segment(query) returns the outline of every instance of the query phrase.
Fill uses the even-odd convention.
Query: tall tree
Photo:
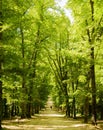
[[[92,109],[93,123],[96,124],[97,117],[96,106],[96,87],[95,72],[95,49],[94,44],[95,46],[96,39],[98,36],[98,32],[95,31],[98,30],[100,27],[100,25],[97,25],[97,27],[93,26],[91,30],[87,27],[88,43],[89,41],[91,52],[90,51],[91,58],[90,73],[91,82],[92,94]],[[91,21],[94,25],[95,19],[95,7],[94,9],[96,2],[95,4],[94,0],[90,0],[90,4],[91,14]],[[101,24],[102,16],[99,20],[99,24]],[[88,22],[86,19],[86,23],[88,27]]]
[[[1,26],[3,26],[3,22],[2,17],[3,19],[2,14],[2,0],[0,0],[0,129],[1,129],[2,115],[2,70],[3,56],[3,45],[2,47],[3,43],[1,42],[3,42],[2,35],[2,31],[3,27]]]
[[[25,51],[24,38],[24,33],[22,25],[20,25],[21,41],[21,49],[22,55],[21,53],[22,57],[22,62],[23,60],[22,67],[22,98],[21,107],[22,109],[21,118],[26,118],[26,103],[25,99],[26,91],[26,86],[25,82],[26,84],[26,79],[25,66]],[[21,22],[21,24],[22,24],[22,23]]]
[[[81,28],[81,31],[79,31],[79,35],[80,34],[82,39],[81,40],[82,44],[83,42],[87,44],[87,48],[89,49],[88,53],[89,52],[90,61],[89,62],[90,67],[89,72],[87,72],[89,75],[89,81],[92,83],[88,85],[92,86],[91,87],[92,91],[91,95],[92,93],[92,113],[94,120],[94,124],[96,124],[96,86],[95,71],[95,67],[96,59],[95,54],[96,54],[95,50],[96,48],[96,44],[98,41],[97,42],[98,37],[101,37],[100,30],[102,21],[102,17],[103,13],[101,10],[101,5],[99,8],[99,4],[101,4],[95,0],[90,0],[86,1],[68,1],[68,2],[70,5],[74,15],[75,20],[75,24],[77,25],[77,21],[78,21],[78,25],[79,25],[77,29],[77,30]],[[97,9],[99,13],[99,15],[97,15],[97,14]],[[78,12],[76,12],[76,7],[78,10]],[[84,32],[83,34],[83,30],[85,30]],[[102,4],[102,1],[101,2]]]
[[[92,92],[92,117],[93,115],[92,119],[93,117],[93,121],[96,125],[97,116],[96,118],[97,115],[96,110],[96,90],[95,75],[95,65],[94,50],[94,39],[95,41],[94,32],[94,26],[91,31],[88,29],[87,28],[88,41],[91,47],[91,54],[90,52],[91,58],[90,73],[91,82]],[[92,0],[90,0],[91,15],[91,21],[94,22],[94,1]],[[88,23],[87,21],[87,25],[88,27]]]
[[[48,57],[49,57],[48,59],[53,72],[55,76],[55,80],[57,85],[55,86],[57,86],[59,90],[58,91],[63,93],[64,98],[65,102],[66,112],[66,116],[70,117],[70,111],[69,96],[67,80],[68,80],[68,59],[64,52],[65,48],[67,52],[69,44],[68,36],[68,33],[69,27],[66,26],[70,24],[70,23],[68,18],[66,17],[65,17],[64,13],[61,13],[61,15],[57,15],[56,17],[55,24],[59,26],[53,26],[56,28],[54,28],[56,32],[57,32],[53,38],[55,39],[54,41],[54,45],[52,45],[52,48],[48,48]],[[64,21],[65,18],[65,23]]]

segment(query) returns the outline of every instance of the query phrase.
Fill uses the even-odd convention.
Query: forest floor
[[[49,101],[47,104],[46,109],[43,110],[39,113],[41,114],[37,114],[30,119],[21,119],[17,118],[19,119],[8,120],[4,120],[2,124],[3,130],[100,130],[98,129],[103,130],[103,127],[102,123],[100,126],[100,124],[96,126],[96,127],[89,124],[85,124],[81,121],[83,120],[70,119],[72,118],[69,119],[65,117],[65,115],[60,112],[59,112],[53,108],[50,108],[50,107],[52,104],[53,103]]]

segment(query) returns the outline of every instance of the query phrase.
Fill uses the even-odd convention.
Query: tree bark
[[[91,47],[90,48],[90,52],[91,50],[90,55],[91,60],[90,67],[90,77],[92,92],[92,117],[94,124],[98,124],[96,122],[97,119],[96,114],[96,91],[95,76],[95,64],[94,49],[94,43],[95,39],[94,32],[95,28],[93,26],[91,32],[89,28],[87,29],[88,41]],[[94,1],[92,0],[90,0],[91,15],[91,20],[93,24],[94,21]],[[86,19],[86,24],[88,27],[88,22]]]
[[[90,70],[91,74],[90,72],[91,76],[91,80],[92,94],[92,115],[94,119],[94,124],[96,125],[97,124],[96,121],[97,120],[96,113],[96,91],[95,76],[95,64],[94,51],[94,47],[92,47],[94,44],[94,39],[96,38],[93,37],[94,33],[94,27],[92,28],[91,37],[90,43],[91,47],[91,65]],[[94,1],[92,0],[90,0],[91,10],[91,14],[92,18],[91,16],[92,22],[94,22]]]
[[[0,81],[0,130],[1,128],[2,116],[2,81]],[[0,67],[0,69],[1,69],[1,68]]]
[[[22,44],[21,42],[21,47],[22,51],[21,49],[22,53],[22,57],[23,61],[22,66],[22,96],[21,109],[22,113],[21,111],[21,118],[26,118],[26,100],[25,102],[26,98],[25,100],[26,91],[25,80],[25,54],[24,41],[24,34],[21,24],[20,25],[21,38]]]
[[[2,68],[3,56],[2,51],[3,53],[2,48],[2,0],[0,0],[0,130],[2,127],[1,128],[2,116],[2,78],[1,80],[2,76]]]
[[[73,109],[72,112],[73,118],[76,119],[76,109],[75,102],[76,104],[75,96],[73,95],[72,108]],[[75,92],[74,83],[75,82],[72,82],[72,86],[73,94]]]
[[[31,106],[30,99],[28,99],[29,102],[27,104],[27,115],[26,113],[27,117],[27,118],[31,118]]]
[[[70,117],[70,111],[69,98],[67,88],[67,83],[64,83],[63,86],[65,99],[66,105],[66,116],[69,117]]]
[[[84,111],[84,123],[88,123],[88,114],[89,104],[89,100],[87,95],[85,98]]]
[[[33,93],[33,81],[30,81],[29,89],[28,96],[27,109],[27,118],[31,118],[32,113],[33,99],[32,97]],[[35,78],[31,77],[29,77],[33,80]]]
[[[94,117],[94,121],[96,125],[97,116],[96,118],[96,90],[95,77],[95,66],[93,62],[93,65],[91,67],[91,80],[92,94],[92,116]],[[92,48],[91,51],[91,58],[94,62],[94,48]]]

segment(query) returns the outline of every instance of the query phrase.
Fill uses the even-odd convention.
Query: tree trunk
[[[7,102],[6,98],[3,98],[2,101],[3,110],[2,115],[3,113],[3,118],[7,118],[8,117],[8,113],[7,104],[6,106]]]
[[[88,123],[88,114],[89,106],[89,102],[88,97],[85,98],[84,111],[84,123]]]
[[[67,83],[63,83],[64,93],[66,105],[66,116],[69,117],[70,117],[70,111],[69,98],[67,88]]]
[[[87,29],[88,41],[91,47],[91,49],[90,47],[91,51],[90,55],[91,61],[90,66],[91,64],[90,69],[90,77],[92,92],[92,118],[94,123],[92,124],[97,124],[96,121],[97,120],[96,113],[96,91],[95,76],[95,65],[94,50],[94,45],[95,37],[94,32],[95,28],[93,26],[91,30],[91,32],[89,28]],[[91,15],[91,20],[94,24],[94,1],[92,0],[90,0]],[[88,27],[88,22],[86,19],[86,24]]]
[[[27,114],[27,118],[31,118],[31,103],[29,101],[27,104],[27,113],[26,116]]]
[[[11,110],[11,115],[12,117],[15,116],[15,103],[12,103]]]
[[[22,51],[21,49],[22,53],[22,61],[23,59],[22,68],[22,96],[21,109],[22,113],[21,111],[21,118],[26,118],[26,101],[25,97],[26,93],[25,78],[26,74],[25,76],[25,53],[24,40],[24,34],[21,24],[20,25],[21,38],[22,44],[21,42],[21,47]]]
[[[0,129],[1,129],[2,115],[2,79],[1,81],[2,75],[2,64],[3,60],[2,47],[2,30],[1,32],[2,28],[2,0],[0,0]]]
[[[91,47],[91,61],[90,73],[90,77],[92,92],[92,119],[94,119],[93,123],[94,121],[94,124],[98,124],[96,122],[97,118],[96,111],[96,90],[95,77],[95,64],[94,51],[94,47]],[[90,39],[92,40],[88,40],[90,41],[90,45],[92,46],[93,45],[93,41],[91,41],[94,39]]]
[[[92,61],[90,70],[91,72],[91,80],[92,94],[92,115],[94,119],[94,124],[96,124],[97,117],[96,116],[96,91],[95,76],[95,66],[94,53],[94,49],[93,44],[94,46],[94,41],[95,37],[93,37],[94,33],[94,26],[92,29],[90,41],[89,39],[91,47],[91,63]],[[94,21],[94,1],[92,0],[90,0],[91,12],[91,17],[93,23]]]
[[[100,111],[100,120],[103,120],[103,106]]]
[[[70,117],[70,110],[69,101],[66,97],[66,116],[69,117]]]
[[[35,107],[35,114],[39,114],[40,108],[39,104],[38,106],[37,104]]]
[[[23,78],[22,81],[22,95],[21,108],[21,118],[26,118],[26,103],[25,94],[26,96],[25,84],[24,77],[21,78]]]
[[[33,81],[31,81],[31,83],[29,87],[28,97],[27,108],[27,118],[31,118],[32,112],[32,106],[33,100],[32,96],[33,86]]]
[[[72,102],[73,108],[73,118],[76,119],[76,106],[75,105],[76,101],[74,95],[73,97],[73,104]]]
[[[0,130],[1,128],[2,116],[2,81],[0,81]],[[0,69],[1,69],[1,68],[0,67]]]
[[[97,106],[97,108],[100,115],[99,114],[100,118],[99,116],[100,120],[103,120],[103,103],[102,99],[103,101],[102,92],[99,98],[98,108]]]
[[[29,84],[28,93],[28,97],[27,110],[27,117],[30,118],[31,118],[31,115],[34,115],[33,104],[33,99],[32,94],[33,96],[33,84],[34,86],[33,80],[35,80],[36,74],[36,68],[35,70],[36,66],[37,52],[37,50],[34,54],[33,59],[33,65],[30,65],[34,68],[33,69],[32,73],[29,74],[29,79],[31,79]]]
[[[95,78],[95,72],[94,63],[91,67],[91,79],[92,93],[92,115],[94,118],[94,124],[96,124],[97,117],[96,112],[96,91]],[[94,51],[92,53],[94,56]]]
[[[75,96],[73,95],[72,108],[73,109],[72,112],[73,118],[76,119],[76,109],[75,102],[76,104]],[[75,90],[74,87],[74,82],[72,82],[72,86],[73,94]]]

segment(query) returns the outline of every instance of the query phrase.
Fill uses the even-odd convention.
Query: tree
[[[15,116],[15,108],[18,107],[22,118],[31,117],[31,115],[40,110],[44,105],[47,99],[49,93],[52,87],[55,92],[53,99],[55,99],[56,106],[60,107],[63,106],[66,110],[66,114],[68,117],[72,115],[73,118],[76,118],[77,109],[81,111],[81,106],[82,108],[85,122],[88,122],[88,117],[91,113],[89,106],[92,107],[92,114],[94,118],[94,124],[96,124],[96,107],[101,104],[103,97],[101,96],[103,83],[102,82],[102,76],[103,76],[100,72],[103,70],[102,65],[102,51],[103,47],[101,43],[102,43],[103,39],[102,35],[103,33],[103,11],[101,11],[102,7],[98,0],[87,0],[89,1],[80,0],[68,1],[68,4],[72,11],[74,19],[74,21],[71,25],[70,22],[64,11],[56,6],[54,0],[45,0],[47,1],[40,0],[38,1],[34,0],[25,2],[24,0],[19,1],[9,0],[5,0],[3,3],[3,8],[0,8],[1,17],[3,14],[3,24],[1,20],[0,22],[0,68],[1,92],[0,97],[2,102],[2,86],[3,88],[3,98],[4,104],[11,105],[10,115]],[[102,115],[102,111],[99,109],[99,115]],[[3,47],[5,47],[5,51],[3,51]],[[102,0],[99,1],[103,4]],[[96,99],[98,101],[96,104]],[[98,13],[98,9],[99,11],[99,16]]]
[[[3,48],[2,43],[3,41],[2,36],[3,22],[2,17],[3,19],[2,14],[2,0],[0,0],[0,129],[1,129],[2,115],[2,73],[3,69],[2,71],[3,57]]]
[[[96,27],[93,26],[91,30],[89,29],[87,29],[88,41],[91,47],[90,46],[91,51],[90,56],[91,54],[91,59],[90,74],[91,81],[92,93],[92,114],[94,121],[93,121],[95,125],[96,123],[97,118],[96,105],[96,85],[95,81],[96,83],[95,76],[95,58],[94,54],[96,53],[94,51],[95,47],[94,48],[95,41],[97,36],[98,38],[98,34],[95,30],[95,29],[98,30],[97,28],[100,28],[100,25],[99,25]],[[93,0],[90,0],[91,15],[91,20],[93,24],[95,20],[94,13],[94,4],[95,4]],[[102,16],[99,20],[99,24],[101,24],[101,22]],[[88,26],[88,22],[86,21],[87,26]]]
[[[63,93],[64,99],[66,101],[64,101],[66,105],[65,104],[66,110],[66,116],[70,117],[70,113],[69,98],[68,88],[67,84],[68,76],[68,68],[67,70],[68,64],[68,59],[65,54],[64,51],[69,46],[68,43],[69,45],[68,36],[68,30],[67,25],[71,24],[70,23],[68,19],[69,18],[66,18],[64,14],[61,13],[61,15],[57,15],[56,19],[55,24],[59,26],[57,27],[55,27],[55,29],[57,33],[55,35],[54,48],[52,47],[53,48],[51,51],[51,47],[49,50],[48,48],[48,57],[49,63],[53,72],[55,76],[55,80],[57,85],[56,86],[61,90],[58,90],[58,91]],[[67,22],[64,22],[64,18],[65,20]],[[59,27],[61,26],[62,28]],[[58,21],[57,19],[58,17]]]
[[[86,44],[90,46],[87,47],[90,49],[89,52],[90,61],[89,65],[90,63],[90,68],[88,73],[89,75],[89,80],[91,83],[91,85],[89,84],[91,87],[92,91],[91,95],[92,93],[92,115],[94,120],[94,124],[96,124],[97,117],[96,116],[96,88],[95,71],[95,65],[96,61],[95,54],[96,45],[98,37],[101,37],[101,34],[99,30],[100,30],[102,21],[102,15],[101,8],[102,7],[98,8],[99,2],[98,2],[94,0],[90,0],[86,1],[75,1],[75,3],[71,1],[68,2],[70,5],[74,14],[76,26],[77,24],[77,20],[80,26],[77,27],[82,30],[79,32],[82,32],[81,37],[83,38],[82,41],[82,42],[86,42]],[[97,10],[99,10],[99,15],[96,14]],[[76,12],[76,7],[78,10],[78,12]],[[85,33],[83,33],[83,30],[85,30]]]
[[[8,48],[7,46],[5,47],[6,51],[6,59],[4,67],[5,68],[5,72],[4,87],[8,88],[8,92],[7,89],[4,88],[5,92],[9,93],[8,94],[8,95],[14,95],[10,92],[14,92],[16,85],[15,86],[16,82],[18,84],[18,88],[17,88],[19,95],[19,99],[15,99],[19,102],[18,105],[21,101],[22,107],[20,104],[20,110],[22,110],[21,117],[24,118],[28,115],[30,118],[31,114],[32,113],[28,112],[30,109],[31,103],[34,103],[33,98],[37,97],[33,95],[33,91],[31,90],[35,90],[35,86],[36,86],[34,81],[36,77],[36,65],[39,60],[39,54],[41,50],[42,46],[41,43],[44,43],[49,36],[50,35],[47,30],[49,30],[49,18],[48,20],[49,15],[47,9],[53,5],[53,1],[49,1],[45,4],[41,2],[43,1],[36,2],[34,1],[25,3],[24,1],[11,1],[6,0],[3,4],[4,14],[4,21],[8,28],[5,32],[4,39],[5,45],[7,44],[6,41],[8,41]],[[10,101],[6,94],[4,94],[7,98],[7,102],[12,102],[11,103],[12,106],[13,102],[13,96],[11,96],[11,97]],[[9,92],[9,88],[13,91]],[[22,92],[20,89],[21,87],[23,90]],[[31,95],[33,96],[31,100]],[[8,79],[8,82],[5,80]],[[45,26],[46,24],[47,22],[47,26]]]

